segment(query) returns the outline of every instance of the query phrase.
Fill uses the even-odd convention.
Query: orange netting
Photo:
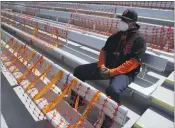
[[[25,104],[29,106],[32,110],[34,115],[40,120],[44,118],[49,112],[49,121],[53,123],[53,122],[57,122],[56,128],[65,126],[66,128],[95,127],[100,123],[99,119],[101,119],[102,114],[105,109],[112,112],[113,114],[112,118],[116,117],[116,113],[118,112],[118,107],[112,109],[107,107],[106,104],[108,102],[108,98],[102,102],[98,101],[101,95],[101,91],[97,91],[91,98],[90,102],[86,103],[88,102],[84,99],[88,99],[89,95],[91,88],[83,86],[77,83],[79,81],[76,78],[70,79],[70,74],[68,74],[65,79],[64,70],[55,71],[52,63],[48,63],[43,56],[37,53],[26,45],[19,45],[23,47],[17,50],[16,51],[14,47],[8,48],[8,46],[5,47],[5,51],[3,52],[2,61],[4,65],[5,65],[14,76],[23,89],[21,89],[23,96],[26,99]],[[67,102],[68,102],[65,96],[68,95],[72,88],[76,88],[77,92],[83,94],[79,100],[79,102],[85,102],[85,107],[78,107],[74,110]],[[90,113],[94,113],[94,109],[97,112],[98,109],[93,104],[100,102],[103,108],[94,116],[93,114],[93,120]],[[22,73],[21,75],[17,75],[14,69],[18,72]],[[8,55],[12,56],[5,62]],[[61,116],[61,118],[58,118],[58,112]],[[77,100],[77,97],[73,97],[71,98]],[[15,50],[18,54],[13,54]],[[34,108],[33,103],[36,103]],[[15,41],[18,45],[20,44]],[[13,61],[13,66],[11,65]],[[18,58],[18,60],[15,59]]]
[[[30,19],[22,18],[25,24],[17,24],[15,20],[9,20],[15,18],[11,18],[11,14],[6,13],[2,13],[3,16],[2,21],[3,21],[16,27],[30,34],[32,34],[36,37],[39,38],[44,41],[48,43],[46,44],[42,44],[48,46],[50,45],[56,47],[62,46],[63,45],[59,43],[60,41],[59,37],[63,39],[67,40],[67,33],[69,28],[82,31],[86,31],[93,32],[109,36],[117,31],[118,20],[116,19],[103,18],[99,19],[94,19],[85,15],[74,13],[71,14],[71,17],[64,29],[62,28],[55,27],[45,24],[40,23],[35,21],[26,21]],[[171,25],[170,27],[164,26],[160,27],[155,25],[154,26],[150,26],[146,25],[145,27],[140,27],[140,31],[144,36],[146,40],[147,46],[154,49],[162,50],[168,52],[173,52],[174,48],[174,29]],[[18,17],[19,20],[22,17]],[[9,18],[5,18],[5,16],[7,17]],[[21,22],[23,21],[18,21]]]

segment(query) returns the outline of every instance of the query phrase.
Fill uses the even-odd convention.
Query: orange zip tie
[[[19,51],[22,47],[22,45],[20,45],[14,50],[13,50],[12,54],[14,54]]]
[[[56,38],[57,36],[56,41],[59,41],[58,37],[59,35],[59,29],[57,28],[53,28],[55,29],[56,36]]]
[[[25,88],[25,92],[33,87],[34,84],[38,82],[43,75],[47,73],[45,72],[47,72],[51,69],[52,65],[51,63],[43,72],[44,73],[42,73],[35,79]]]
[[[36,72],[36,68],[32,69],[32,72],[35,73]],[[39,65],[40,65],[44,62],[42,60],[40,63],[39,61]],[[39,56],[38,57],[39,59]]]
[[[35,68],[31,71],[34,73],[36,73],[36,68]]]
[[[59,80],[61,79],[64,72],[65,71],[61,70],[50,80],[50,82],[40,90],[39,91],[33,98],[32,100],[34,101],[41,97],[48,89],[52,88],[53,84],[54,84]]]
[[[9,55],[10,56],[3,61],[3,62],[7,62],[8,58],[11,58],[15,53],[20,51],[22,49],[22,45],[20,45],[11,53],[13,54]]]
[[[10,56],[9,54],[7,58],[3,60],[3,62],[7,62],[9,58],[10,59],[14,54],[14,52],[15,54],[17,50],[20,50],[18,49],[20,45],[15,49],[14,48],[12,54],[9,50],[10,54]]]
[[[17,80],[19,83],[23,80],[25,76],[31,72],[32,72],[33,69],[35,69],[39,62],[43,61],[43,56],[41,56],[33,65],[33,67],[32,65],[30,69],[29,69],[22,75],[18,78],[17,79]]]
[[[79,98],[79,94],[76,99],[75,105],[74,109],[75,108],[76,111],[78,108]]]
[[[35,36],[37,34],[38,30],[37,26],[33,31],[33,36]]]
[[[46,73],[40,78],[44,81],[45,76],[46,78]]]
[[[11,37],[7,42],[5,46],[11,42],[14,43],[14,38]]]
[[[15,60],[12,60],[10,64],[9,64],[7,68],[9,69],[18,59],[21,59],[18,57],[22,56],[25,51],[25,47],[21,53],[17,55],[18,56],[13,59]]]
[[[56,34],[55,33],[56,37],[55,46],[54,44],[53,48],[57,47],[56,48],[60,45],[58,44],[59,38],[58,39],[59,35],[59,29],[54,27],[55,32]]]
[[[64,97],[73,87],[77,84],[78,80],[77,78],[74,78],[71,82],[69,86],[62,92],[62,94],[57,97],[56,98],[53,102],[44,107],[41,111],[42,111],[44,115],[48,112],[52,110],[50,109],[53,109]]]
[[[24,62],[32,58],[35,53],[35,51],[33,49],[30,54],[25,56],[22,61],[22,63],[21,63],[15,67],[15,68],[12,72],[12,73],[16,71],[17,69],[21,67]]]
[[[86,116],[89,111],[91,108],[99,98],[101,96],[101,92],[99,91],[97,91],[94,95],[90,102],[89,103],[85,110],[82,114],[82,115],[77,123],[73,125],[70,125],[66,128],[76,128],[80,125],[82,125],[84,121],[87,117],[88,116]]]
[[[54,36],[54,32],[53,34],[52,32],[50,36],[53,37]]]

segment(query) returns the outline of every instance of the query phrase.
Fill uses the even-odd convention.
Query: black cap
[[[122,15],[123,16],[117,16],[123,20],[132,21],[137,21],[138,16],[136,12],[135,11],[131,9],[128,9],[124,11]]]

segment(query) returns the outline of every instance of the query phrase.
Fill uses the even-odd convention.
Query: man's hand
[[[105,79],[111,78],[110,77],[110,69],[106,68],[105,66],[101,66],[99,69],[101,76]]]

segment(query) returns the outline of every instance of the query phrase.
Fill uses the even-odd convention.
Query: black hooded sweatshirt
[[[114,68],[115,68],[121,65],[127,61],[131,59],[134,59],[140,62],[142,62],[146,49],[146,44],[145,40],[141,35],[139,31],[140,26],[137,24],[135,28],[132,28],[124,32],[120,31],[110,36],[107,40],[105,46],[101,49],[106,52],[106,57],[105,66],[111,69]],[[134,76],[138,74],[140,70],[140,64],[137,68],[126,74],[129,75]]]

